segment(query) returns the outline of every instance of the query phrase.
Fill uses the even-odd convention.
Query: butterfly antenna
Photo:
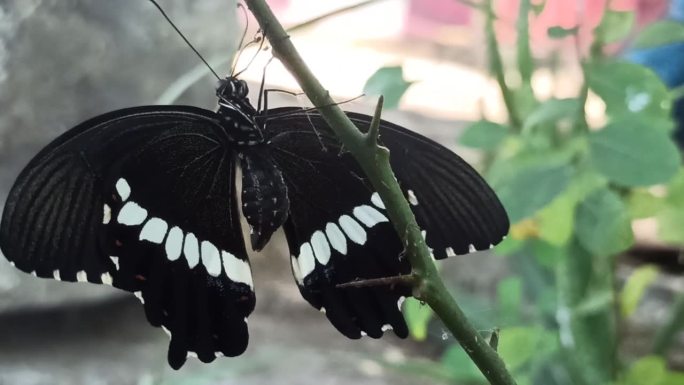
[[[242,48],[243,44],[246,37],[249,25],[249,18],[247,12],[242,4],[243,3],[238,3],[236,6],[242,10],[245,18],[245,27],[243,31],[243,33],[238,46],[239,49]],[[231,70],[231,76],[232,78],[234,71],[235,73],[235,67],[240,56],[242,52],[242,49],[241,49],[238,54],[233,64],[233,68]],[[248,45],[250,44],[252,43],[248,43]]]
[[[171,20],[162,7],[158,4],[156,0],[149,0],[160,12],[162,15],[180,36],[185,42],[194,52],[209,69],[214,76],[219,80],[221,80],[221,78],[213,69],[200,53],[198,51],[188,40],[179,29]]]
[[[265,40],[266,39],[262,36],[258,38],[259,46],[252,58],[251,58],[249,62],[245,67],[245,68],[232,76],[236,77],[241,74],[250,67],[250,66],[254,61],[258,55],[261,51],[264,45]]]

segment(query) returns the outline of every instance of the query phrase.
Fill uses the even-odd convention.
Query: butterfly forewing
[[[488,249],[501,242],[508,232],[509,224],[506,212],[495,193],[478,173],[460,157],[448,149],[429,139],[390,122],[382,121],[380,128],[380,140],[390,151],[390,162],[396,177],[416,217],[418,224],[425,232],[426,242],[433,250],[434,257],[438,259]],[[348,113],[351,120],[361,127],[368,127],[372,118],[366,115],[355,113]]]
[[[224,136],[214,113],[196,108],[174,106],[170,107],[141,107],[113,112],[82,124],[56,140],[35,158],[19,177],[9,196],[0,232],[0,245],[6,257],[24,271],[35,271],[40,276],[74,281],[79,280],[106,283],[136,293],[144,303],[147,317],[151,324],[164,327],[172,334],[168,360],[174,368],[180,367],[189,353],[195,353],[202,361],[210,362],[219,354],[234,356],[243,352],[247,345],[246,318],[254,307],[253,283],[240,228],[235,187],[236,153]]]
[[[427,242],[437,259],[488,249],[502,240],[508,232],[509,224],[507,214],[494,192],[477,172],[462,159],[444,146],[393,123],[380,121],[380,142],[390,150],[390,161],[395,175],[416,217],[417,222],[425,232]],[[328,135],[330,129],[317,112],[301,112],[296,108],[280,108],[272,110],[270,114],[286,114],[283,118],[267,120],[269,132],[287,131],[289,127],[295,127],[298,132],[316,132],[315,141],[310,136],[302,136],[301,141],[309,138],[308,143],[300,143],[301,147],[314,147],[320,135]],[[347,112],[350,119],[362,129],[366,129],[372,120],[372,116]]]

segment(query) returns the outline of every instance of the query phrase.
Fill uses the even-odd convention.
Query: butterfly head
[[[245,81],[230,76],[219,81],[216,93],[220,102],[238,104],[245,102],[249,103],[247,96],[248,96],[249,89]]]
[[[260,128],[256,123],[254,119],[257,114],[257,112],[248,99],[249,88],[245,81],[232,76],[229,76],[224,79],[219,81],[216,92],[218,99],[219,108],[217,112],[226,119],[227,134],[230,140],[240,145],[250,145],[262,143],[264,139]]]

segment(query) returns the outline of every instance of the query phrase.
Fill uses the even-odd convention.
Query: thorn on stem
[[[405,274],[407,275],[402,275],[387,277],[368,279],[359,279],[349,282],[339,284],[335,285],[337,289],[371,287],[378,286],[387,286],[398,285],[411,286],[415,285],[417,281],[417,277],[412,274]]]
[[[494,328],[491,333],[489,341],[489,345],[497,352],[498,348],[500,329],[498,328]]]
[[[379,133],[379,128],[381,119],[381,115],[384,101],[384,97],[380,94],[375,110],[369,129],[366,135],[366,139],[368,144],[373,147],[377,146],[377,144]]]

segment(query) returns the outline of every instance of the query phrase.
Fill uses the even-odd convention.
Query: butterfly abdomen
[[[243,213],[250,227],[250,236],[253,249],[260,250],[268,241],[275,230],[282,225],[287,218],[289,207],[288,191],[282,175],[265,146],[255,146],[242,151],[239,156],[242,173],[242,205]]]

